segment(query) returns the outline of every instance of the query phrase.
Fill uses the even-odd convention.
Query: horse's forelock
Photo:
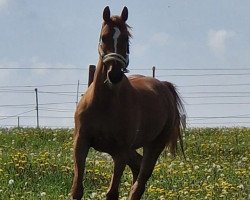
[[[103,24],[103,28],[106,25],[110,25],[114,27],[118,27],[121,31],[126,33],[129,38],[133,37],[132,36],[131,32],[130,31],[132,28],[125,22],[124,21],[120,16],[115,16],[117,15],[113,16],[109,19],[112,19],[108,22],[105,22],[104,20]]]

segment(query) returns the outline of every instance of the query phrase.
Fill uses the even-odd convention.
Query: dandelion
[[[195,167],[194,165],[194,169],[197,170],[199,169],[199,166],[196,165]]]
[[[242,184],[241,184],[237,186],[237,188],[242,189],[244,189],[244,185]]]
[[[131,185],[130,183],[126,181],[126,182],[123,184],[127,187]]]
[[[93,199],[96,197],[97,193],[93,192],[90,194],[90,198]]]
[[[9,180],[9,185],[10,185],[14,184],[14,180],[12,179]]]
[[[50,154],[49,153],[47,150],[44,154],[45,158],[46,157]]]
[[[46,193],[45,192],[41,192],[40,195],[41,197],[46,196]]]
[[[170,157],[171,157],[171,153],[167,153],[167,156]]]
[[[242,157],[242,161],[244,162],[248,160],[248,158],[246,157]]]
[[[226,188],[222,189],[222,194],[227,194],[228,193],[226,189],[224,189]]]
[[[166,198],[163,194],[161,197],[160,195],[160,200],[165,200]],[[125,200],[125,199],[124,198],[124,200]]]
[[[174,162],[171,162],[169,166],[167,167],[171,169],[172,168],[176,165],[175,164]]]

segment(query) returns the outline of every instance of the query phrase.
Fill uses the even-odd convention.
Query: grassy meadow
[[[176,157],[172,157],[167,150],[163,152],[157,163],[153,174],[148,183],[147,189],[143,197],[144,200],[187,199],[233,199],[237,200],[250,199],[250,128],[197,128],[185,130],[184,137],[185,153],[187,158],[185,162],[179,152]],[[15,128],[11,129],[0,129],[0,200],[17,199],[34,200],[38,199],[57,200],[69,199],[69,195],[73,173],[72,148],[72,130],[68,129],[54,129]],[[107,154],[101,153],[91,150],[87,160],[86,177],[84,181],[85,189],[84,199],[105,199],[105,193],[108,187],[112,172],[113,164],[111,159]],[[120,190],[120,199],[126,200],[131,186],[132,176],[130,170],[127,168],[122,178],[122,182]]]

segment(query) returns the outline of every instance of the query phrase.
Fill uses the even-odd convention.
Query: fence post
[[[20,128],[20,117],[18,115],[17,119],[18,125],[17,127]]]
[[[89,71],[88,84],[88,88],[92,82],[93,82],[95,70],[96,70],[96,66],[94,65],[89,65]]]
[[[153,76],[154,79],[155,77],[155,73],[156,67],[154,65],[152,68]]]
[[[39,121],[38,108],[38,92],[37,88],[35,88],[36,100],[36,114],[37,124],[37,128],[39,128]]]

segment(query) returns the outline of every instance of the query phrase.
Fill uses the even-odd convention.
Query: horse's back
[[[152,77],[139,75],[133,75],[128,77],[130,83],[134,89],[140,93],[149,93],[151,96],[152,97],[172,98],[172,90],[175,90],[174,86],[169,82],[165,81],[161,81]]]
[[[159,81],[159,80],[148,76],[138,75],[133,75],[128,77],[129,81],[133,87],[134,88],[137,90],[147,90],[151,91],[155,90],[156,87],[162,85],[161,81]]]

